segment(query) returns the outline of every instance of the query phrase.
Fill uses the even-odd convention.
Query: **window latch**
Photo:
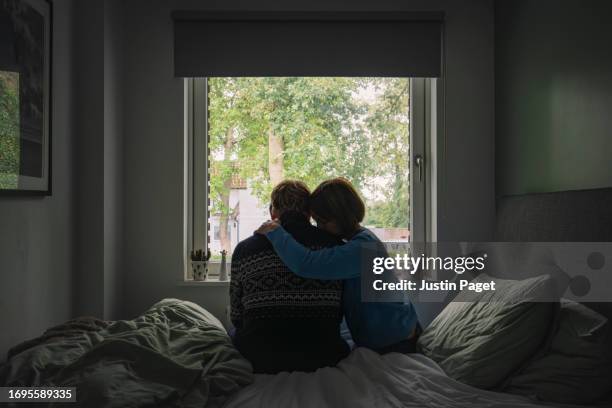
[[[424,163],[425,159],[422,155],[418,154],[419,155],[415,155],[415,165],[418,169],[418,181],[421,182],[423,181]]]

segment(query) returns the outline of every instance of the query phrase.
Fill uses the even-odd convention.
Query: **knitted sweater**
[[[302,278],[292,273],[276,254],[268,240],[264,236],[254,235],[238,244],[232,257],[230,293],[232,322],[236,328],[234,343],[244,356],[251,361],[256,372],[274,373],[282,371],[312,371],[324,366],[333,365],[348,354],[348,347],[340,336],[339,327],[342,316],[342,281]],[[281,224],[298,242],[312,249],[336,246],[343,241],[311,225],[305,216],[292,212],[281,216]]]

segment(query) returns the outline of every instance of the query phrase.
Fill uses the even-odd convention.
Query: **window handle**
[[[418,181],[421,182],[423,181],[424,163],[424,157],[419,154],[415,156],[415,166],[418,167]]]

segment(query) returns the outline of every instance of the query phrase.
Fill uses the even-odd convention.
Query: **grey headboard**
[[[612,188],[599,189],[523,195],[504,197],[498,201],[496,238],[496,242],[612,242]]]
[[[503,197],[498,201],[496,234],[495,241],[500,242],[612,242],[612,188],[522,195]],[[612,319],[612,303],[584,303],[588,306]],[[612,273],[612,260],[608,260],[605,272]]]

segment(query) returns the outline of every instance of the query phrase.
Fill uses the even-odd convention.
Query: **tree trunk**
[[[284,144],[281,136],[276,135],[272,129],[269,129],[268,134],[268,146],[269,150],[268,154],[269,158],[269,175],[272,188],[283,180],[283,169],[284,165],[283,160]]]
[[[219,237],[221,244],[221,248],[229,253],[231,249],[231,237],[228,233],[230,207],[229,203],[232,184],[232,177],[233,171],[223,180],[223,189],[221,194],[222,210],[219,220]],[[226,136],[223,155],[224,159],[224,167],[231,166],[231,152],[233,145],[234,133],[234,129],[230,127],[226,132]]]

